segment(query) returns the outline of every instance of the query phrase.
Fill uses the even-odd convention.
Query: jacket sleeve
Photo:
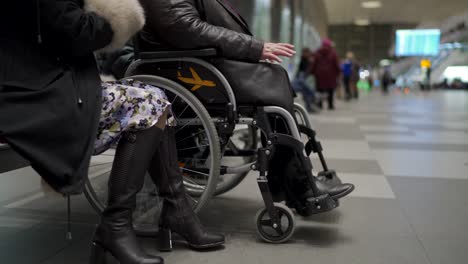
[[[61,43],[50,43],[55,46],[60,44],[60,49],[68,53],[66,55],[79,56],[87,55],[103,48],[111,42],[113,37],[113,32],[110,24],[103,18],[92,12],[87,12],[74,0],[40,0],[39,11],[40,13],[40,27],[43,34],[43,41],[47,43],[48,36],[53,40],[61,39]]]
[[[264,43],[249,35],[213,25],[202,20],[193,0],[168,0],[164,1],[146,0],[140,0],[146,12],[147,20],[147,28],[152,32],[162,32],[157,36],[172,46],[182,49],[207,48],[211,47],[216,48],[222,53],[221,55],[229,59],[257,62],[261,59]]]

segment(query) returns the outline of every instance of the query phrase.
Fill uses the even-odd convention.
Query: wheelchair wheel
[[[141,75],[126,78],[136,80],[163,89],[172,104],[172,118],[176,125],[176,138],[180,167],[184,177],[184,183],[188,193],[192,193],[193,188],[197,190],[199,195],[193,198],[195,212],[200,211],[211,198],[215,190],[220,170],[220,143],[217,131],[207,111],[200,101],[188,90],[176,83],[161,77]],[[137,230],[140,234],[154,227],[159,211],[159,199],[156,188],[151,178],[146,176],[144,189],[137,195],[137,208],[134,214],[134,222]],[[85,186],[85,194],[93,208],[99,213],[103,212],[107,199],[107,183],[112,165],[113,153],[110,151],[103,155],[108,155],[106,162],[96,173],[92,173]]]
[[[235,166],[247,164],[255,161],[256,157],[256,152],[258,144],[258,136],[255,129],[251,126],[245,125],[238,125],[235,130],[234,133],[226,147],[225,154],[229,153],[230,155],[224,155],[221,162],[223,166]],[[218,184],[216,188],[215,195],[221,195],[231,190],[239,185],[243,181],[250,171],[240,173],[221,175],[219,178]]]
[[[261,239],[268,243],[277,244],[288,242],[294,233],[296,225],[295,218],[293,213],[290,208],[283,204],[279,203],[274,203],[274,206],[277,212],[279,219],[278,223],[273,223],[266,208],[261,209],[257,212],[255,220],[256,222],[257,233]]]

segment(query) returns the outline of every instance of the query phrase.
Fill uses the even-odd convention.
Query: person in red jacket
[[[317,90],[321,93],[326,93],[328,99],[329,109],[332,110],[334,109],[334,98],[335,92],[337,85],[337,81],[340,74],[340,67],[338,57],[330,39],[323,40],[321,48],[317,51],[315,55],[315,59],[311,67],[311,73],[315,76],[317,84]],[[323,104],[321,100],[318,107],[323,108]]]

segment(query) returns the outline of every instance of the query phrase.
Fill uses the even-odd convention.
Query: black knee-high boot
[[[133,230],[132,219],[132,214],[136,206],[136,196],[143,186],[144,182],[144,178],[152,158],[161,141],[163,130],[156,127],[146,130],[133,133],[127,133],[121,140],[117,148],[116,155],[109,181],[108,196],[108,205],[103,213],[100,224],[97,228],[93,241],[92,254],[90,264],[105,264],[106,254],[109,253],[122,264],[160,264],[164,263],[163,258],[148,255],[142,249]]]
[[[160,249],[164,251],[170,251],[172,248],[172,233],[176,233],[181,236],[187,241],[188,245],[196,249],[203,249],[215,247],[222,245],[225,241],[224,235],[208,233],[200,222],[194,211],[189,197],[187,196],[183,182],[183,176],[179,168],[176,145],[175,133],[174,129],[168,127],[164,133],[163,140],[153,160],[149,171],[158,188],[159,193],[164,199],[160,220],[161,242]]]

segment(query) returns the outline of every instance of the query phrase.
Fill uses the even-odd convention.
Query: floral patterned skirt
[[[102,83],[102,108],[97,137],[95,144],[95,156],[107,150],[119,141],[124,132],[131,131],[145,130],[157,124],[159,119],[171,104],[162,90],[153,86],[129,79],[120,81]]]

